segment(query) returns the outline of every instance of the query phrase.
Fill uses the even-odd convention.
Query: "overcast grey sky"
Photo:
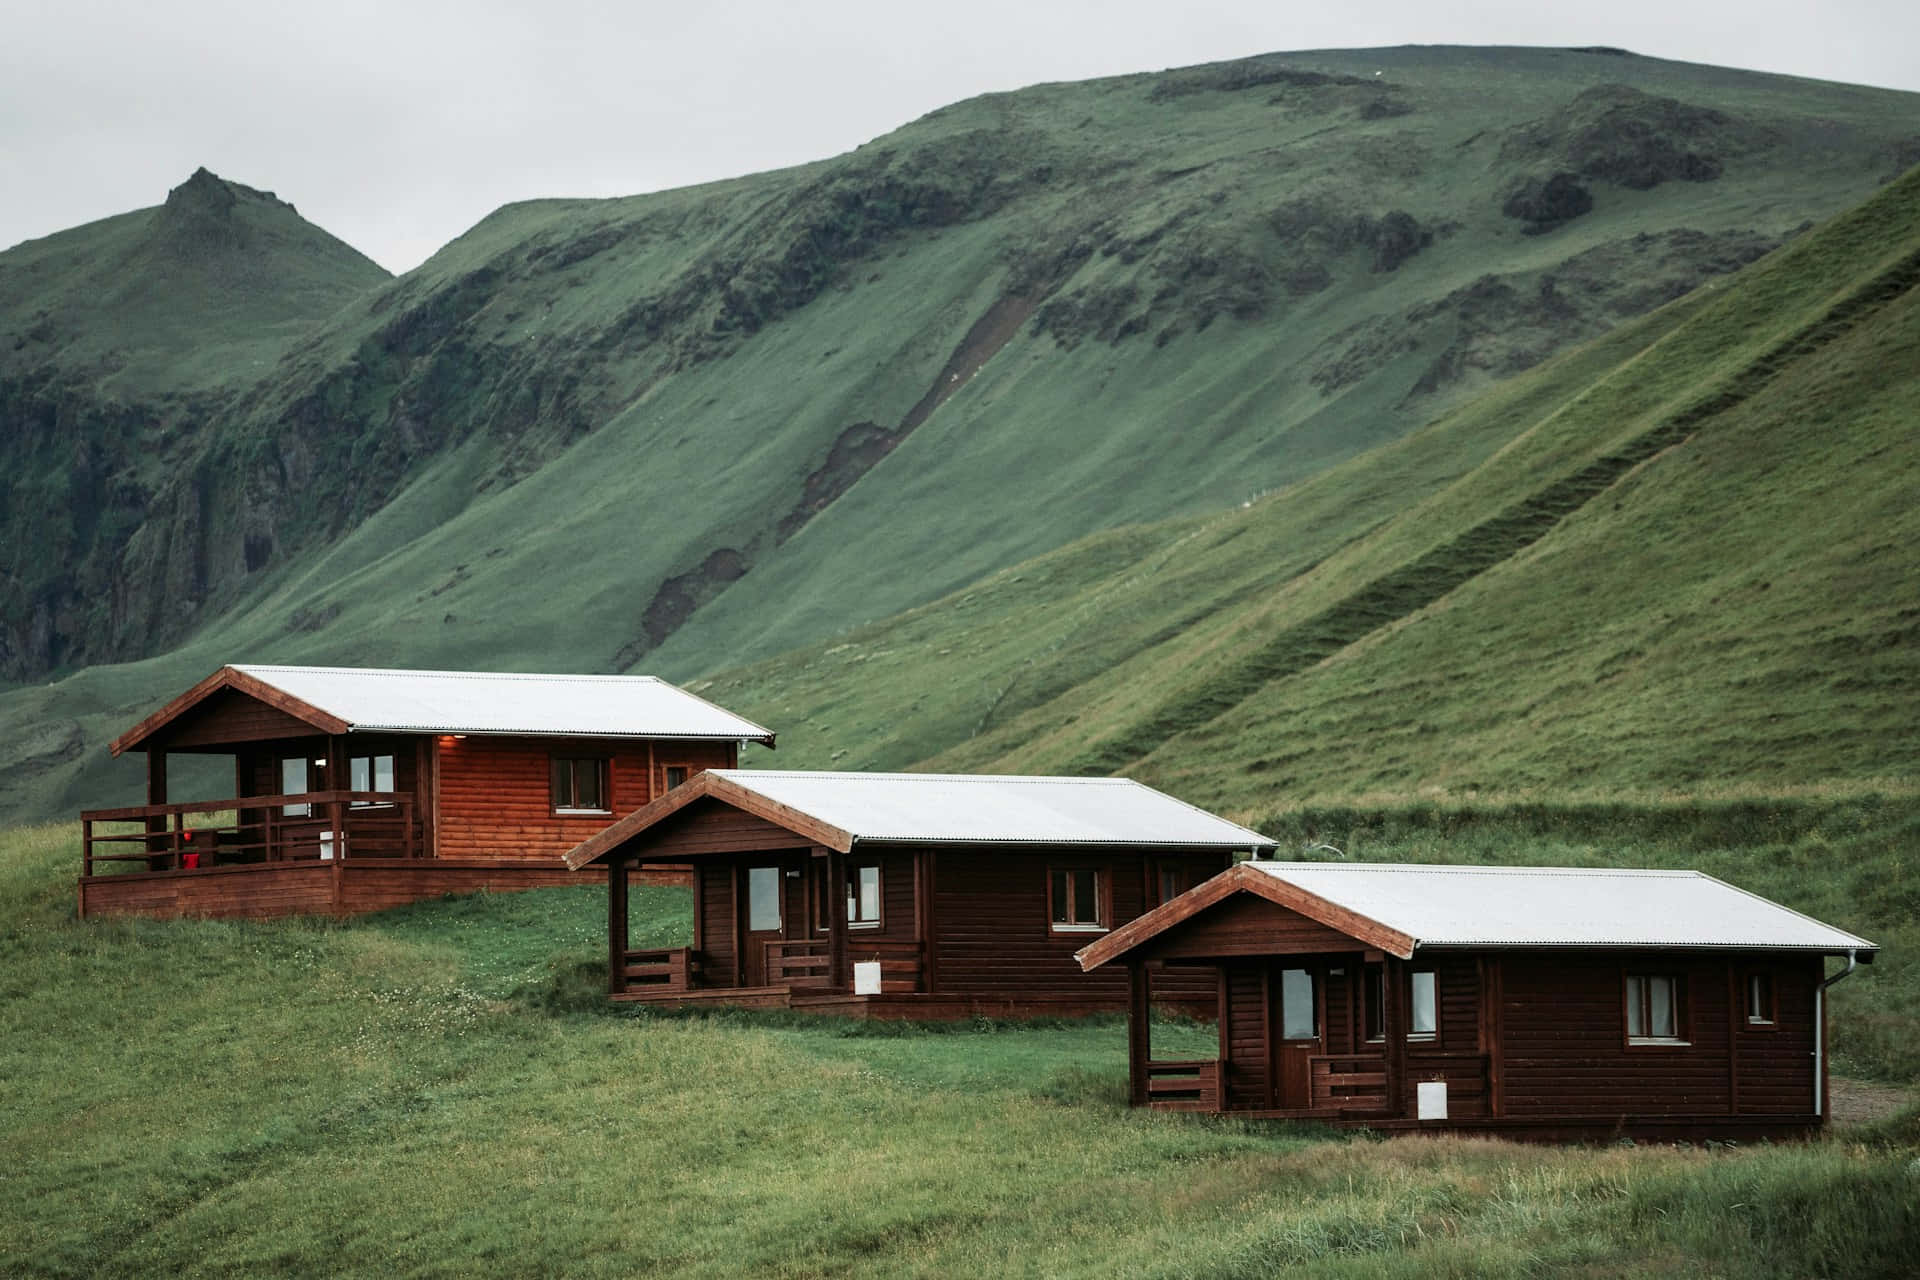
[[[503,202],[534,197],[634,194],[786,165],[840,153],[940,105],[979,93],[1284,50],[1426,43],[1622,46],[1650,55],[1920,91],[1920,5],[1911,0],[1629,0],[1564,6],[1552,0],[1477,0],[1470,9],[1424,0],[1315,5],[1216,0],[914,4],[911,0],[681,3],[475,0],[146,0],[0,0],[0,246],[159,201],[197,166],[277,194],[393,271],[406,271]]]

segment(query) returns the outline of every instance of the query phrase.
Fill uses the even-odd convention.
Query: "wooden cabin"
[[[1129,991],[1122,972],[1084,977],[1073,959],[1076,949],[1221,871],[1237,854],[1271,848],[1270,840],[1128,779],[714,770],[667,794],[566,854],[571,868],[606,867],[609,890],[609,989],[613,999],[679,1005],[712,1003],[803,1008],[854,1015],[931,1018],[1078,1013],[1125,1009]],[[626,907],[629,876],[652,867],[692,865],[695,906],[690,946],[636,949],[630,942]],[[1159,992],[1168,1003],[1211,1003],[1212,978],[1169,973]]]
[[[1874,956],[1874,945],[1698,872],[1247,861],[1086,946],[1077,957],[1089,976],[1128,973],[1130,1090],[1135,1106],[1306,1119],[1391,1130],[1451,1129],[1555,1140],[1629,1135],[1669,1139],[1740,1138],[1805,1133],[1824,1123],[1826,1109],[1826,987]],[[1154,1060],[1147,1011],[1158,969],[1164,975],[1203,975],[1217,991],[1218,1054],[1209,1060]],[[1846,968],[1827,977],[1830,956],[1846,956]]]
[[[653,677],[457,672],[249,665],[224,667],[112,741],[112,753],[143,752],[147,763],[146,804],[84,812],[79,914],[251,916],[358,913],[444,893],[527,888],[570,883],[558,856],[608,824],[706,769],[735,766],[743,743],[774,744],[771,731]],[[185,754],[231,756],[234,768],[231,796],[182,804],[168,798],[168,759]]]

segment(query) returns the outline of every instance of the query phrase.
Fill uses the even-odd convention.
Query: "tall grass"
[[[1870,1276],[1903,1274],[1920,1207],[1908,1165],[1920,1152],[1915,1126],[1797,1147],[1537,1149],[1479,1140],[1380,1139],[1234,1121],[1135,1113],[1123,1107],[1124,1037],[1118,1021],[876,1028],[738,1013],[678,1018],[553,997],[595,971],[602,901],[591,889],[452,899],[349,922],[74,921],[72,830],[53,826],[0,835],[0,1251],[9,1274],[782,1275],[1538,1275],[1543,1273]],[[665,940],[688,927],[684,893],[651,888],[635,898],[635,926]],[[1167,1023],[1155,1039],[1211,1032]]]

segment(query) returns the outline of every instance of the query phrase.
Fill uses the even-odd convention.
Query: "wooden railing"
[[[675,991],[689,990],[697,984],[700,975],[701,961],[698,953],[687,947],[628,950],[625,956],[624,974],[626,989],[641,988]]]
[[[765,943],[765,972],[768,985],[794,987],[826,987],[832,985],[831,960],[828,941],[822,939],[799,941],[772,940]]]
[[[1377,1053],[1356,1055],[1314,1055],[1309,1058],[1310,1104],[1314,1109],[1350,1108],[1376,1110],[1386,1106],[1386,1065],[1384,1055]]]
[[[246,863],[378,858],[410,859],[425,856],[412,795],[398,793],[331,791],[241,797],[219,800],[83,811],[83,875],[96,876],[96,864],[140,863],[144,871],[193,871]]]
[[[1368,1054],[1314,1055],[1309,1060],[1312,1107],[1317,1110],[1377,1111],[1388,1108],[1385,1058],[1380,1052]],[[1411,1097],[1415,1083],[1443,1079],[1448,1083],[1449,1110],[1473,1114],[1484,1108],[1488,1094],[1488,1055],[1474,1050],[1421,1049],[1410,1045],[1406,1057],[1407,1096]]]
[[[923,947],[917,940],[865,938],[856,933],[849,936],[846,946],[847,972],[843,983],[851,988],[853,964],[875,961],[881,963],[881,990],[883,994],[910,993],[920,991],[923,968]],[[823,937],[803,940],[773,940],[766,943],[765,969],[768,985],[813,988],[834,986],[829,941]]]
[[[1155,1110],[1216,1111],[1220,1109],[1220,1065],[1217,1059],[1181,1061],[1150,1061],[1147,1065],[1148,1104]]]

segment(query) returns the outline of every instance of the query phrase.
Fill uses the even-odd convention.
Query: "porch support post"
[[[845,855],[836,850],[828,850],[828,894],[827,911],[829,926],[829,985],[836,989],[850,989],[851,981],[847,961],[846,870]]]
[[[629,864],[626,857],[617,855],[607,861],[608,893],[608,952],[609,968],[608,989],[610,994],[620,994],[626,990],[626,956],[628,948],[628,906]]]
[[[163,749],[156,747],[146,751],[147,780],[146,785],[146,804],[151,806],[168,804],[167,755]],[[168,822],[165,814],[147,817],[144,826],[150,838],[144,843],[149,856],[147,863],[148,870],[162,870],[168,867]]]
[[[1401,961],[1390,955],[1384,959],[1383,980],[1383,1026],[1385,1058],[1384,1068],[1387,1114],[1397,1116],[1405,1113],[1404,1090],[1406,1038],[1405,999],[1406,972]]]
[[[1149,977],[1144,960],[1136,955],[1129,957],[1127,964],[1129,991],[1128,1022],[1129,1097],[1132,1106],[1145,1106],[1149,1104],[1148,1068],[1151,1054],[1150,1001]]]

